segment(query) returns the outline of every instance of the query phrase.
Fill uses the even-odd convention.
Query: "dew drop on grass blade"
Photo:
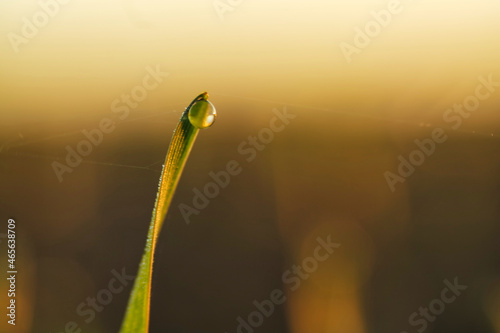
[[[197,96],[189,105],[183,113],[172,137],[160,178],[158,190],[144,252],[129,300],[120,333],[147,333],[149,328],[149,321],[152,273],[154,255],[157,239],[183,169],[198,133],[200,129],[210,127],[216,119],[216,110],[209,100],[206,92]]]

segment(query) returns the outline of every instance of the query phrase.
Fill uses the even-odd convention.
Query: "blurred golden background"
[[[151,332],[290,332],[294,333],[449,332],[500,332],[500,20],[500,2],[492,0],[466,1],[285,1],[231,0],[170,2],[149,0],[83,1],[44,0],[0,2],[0,164],[0,268],[7,271],[7,219],[14,218],[17,224],[17,326],[9,325],[3,312],[0,332],[118,332],[131,286],[115,276],[135,274],[143,248],[162,164],[172,132],[184,108],[198,94],[207,90],[219,114],[214,127],[201,131],[182,178],[160,239],[153,282]],[[200,190],[234,159],[243,169],[187,224],[178,205],[193,205],[194,188]],[[322,262],[315,257],[318,237],[341,245]],[[254,303],[265,304],[274,290],[283,291],[286,302],[275,304],[269,316]],[[448,303],[443,290],[456,280],[467,287]],[[0,281],[0,304],[6,309],[8,284]],[[284,125],[274,132],[272,124]]]

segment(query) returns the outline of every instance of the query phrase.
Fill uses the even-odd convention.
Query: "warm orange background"
[[[201,132],[180,184],[160,242],[153,287],[151,332],[236,332],[236,318],[254,311],[252,301],[265,299],[274,288],[286,289],[280,274],[312,253],[317,235],[330,235],[343,247],[322,265],[257,332],[329,333],[416,332],[408,323],[408,315],[438,296],[444,279],[458,278],[470,287],[426,332],[500,332],[500,264],[498,260],[500,228],[500,87],[456,131],[443,121],[444,111],[475,92],[480,75],[500,81],[500,4],[497,0],[461,1],[401,1],[403,10],[348,64],[339,46],[341,42],[353,43],[356,27],[363,28],[371,19],[370,12],[385,9],[390,1],[278,1],[246,0],[220,19],[211,1],[69,1],[38,33],[15,53],[8,39],[8,33],[20,34],[24,19],[41,10],[37,1],[0,1],[0,219],[0,233],[5,232],[8,217],[19,223],[20,325],[13,329],[0,320],[0,332],[60,332],[68,321],[79,319],[75,307],[107,285],[113,268],[134,272],[141,255],[160,170],[172,131],[182,110],[199,92],[208,91],[220,114],[214,127]],[[244,171],[187,227],[175,205],[192,200],[192,189],[209,182],[208,172],[221,170],[232,159],[242,162]],[[64,162],[66,146],[75,147],[84,137],[80,131],[94,129],[105,116],[117,121],[115,130],[60,184],[50,164],[54,161]],[[414,140],[427,138],[439,126],[450,136],[393,194],[387,185],[383,173],[397,170],[400,155],[406,157],[415,149]],[[298,117],[250,164],[236,151],[239,144],[268,125],[274,110],[285,108]],[[147,66],[158,67],[170,74],[122,123],[111,110],[112,101],[142,82]],[[126,305],[128,289],[81,329],[91,332],[117,332]],[[0,244],[3,271],[6,241]],[[7,301],[1,282],[0,305]]]

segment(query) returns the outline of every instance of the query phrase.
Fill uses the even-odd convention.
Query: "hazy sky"
[[[352,54],[350,64],[341,50],[341,43],[355,44],[356,28],[364,29],[367,24],[374,21],[372,11],[386,10],[392,1],[355,1],[349,0],[321,1],[283,1],[246,0],[221,14],[217,12],[212,1],[86,1],[72,0],[56,9],[45,23],[38,1],[0,1],[0,66],[1,112],[7,122],[32,117],[50,119],[64,113],[86,114],[108,112],[112,101],[142,81],[147,66],[158,66],[171,75],[141,103],[141,107],[158,109],[184,102],[201,91],[207,90],[212,93],[273,100],[310,106],[376,110],[380,107],[401,107],[397,112],[410,112],[409,107],[438,109],[441,114],[444,107],[472,93],[476,85],[478,76],[492,73],[500,78],[500,3],[496,0],[464,1],[400,1],[397,13],[391,15],[390,22],[370,39],[369,45]],[[12,32],[22,37],[28,21],[33,22],[35,16],[46,24],[30,37],[13,47]]]

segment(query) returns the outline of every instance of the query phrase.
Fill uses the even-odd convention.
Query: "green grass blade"
[[[119,333],[148,333],[152,274],[154,254],[158,236],[185,164],[200,128],[210,127],[215,119],[215,110],[208,100],[208,93],[203,93],[195,98],[183,113],[173,135],[163,168],[148,234],[144,252],[129,300],[125,316]]]

